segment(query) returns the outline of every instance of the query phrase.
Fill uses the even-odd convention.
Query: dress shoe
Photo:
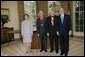
[[[55,52],[58,53],[58,51]]]
[[[51,52],[55,51],[53,50],[49,51]]]
[[[41,48],[40,52],[44,51],[42,50]]]
[[[65,56],[69,55],[67,54],[69,53],[65,53]]]
[[[63,53],[59,54],[61,55],[65,54]]]
[[[47,52],[47,50],[44,51]]]

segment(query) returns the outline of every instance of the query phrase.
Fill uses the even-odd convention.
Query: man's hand
[[[49,36],[49,33],[47,33],[47,36]]]
[[[59,32],[56,32],[58,36],[59,36]]]
[[[39,33],[37,34],[38,36],[39,38]]]
[[[69,34],[70,35],[71,35],[72,31],[70,29]]]

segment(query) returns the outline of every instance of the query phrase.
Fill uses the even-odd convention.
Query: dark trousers
[[[68,53],[69,49],[69,35],[61,35],[60,38],[60,47],[61,53]]]
[[[40,34],[40,45],[42,50],[47,50],[47,39],[44,33],[42,34]]]
[[[50,42],[50,46],[51,50],[54,50],[54,48],[57,52],[59,48],[58,47],[58,36],[55,34],[50,34],[49,36]]]

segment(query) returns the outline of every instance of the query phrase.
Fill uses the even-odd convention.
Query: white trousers
[[[24,47],[26,52],[30,52],[31,50],[31,42],[24,42],[23,45],[24,43]]]

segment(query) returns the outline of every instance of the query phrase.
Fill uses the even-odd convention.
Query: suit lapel
[[[61,25],[62,24],[61,17],[60,15],[59,17]]]
[[[51,23],[51,16],[49,17],[50,21],[50,25]]]
[[[64,16],[63,23],[64,25],[65,19],[65,13]]]

